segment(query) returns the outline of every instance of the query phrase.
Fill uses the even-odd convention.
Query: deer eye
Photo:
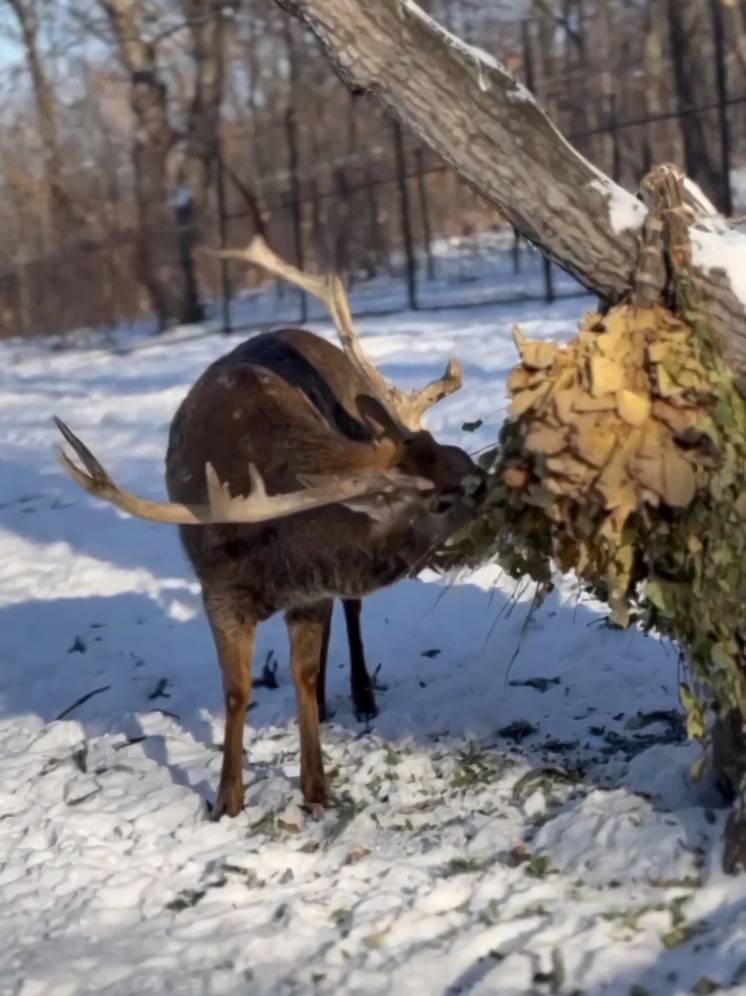
[[[431,506],[431,511],[437,515],[443,515],[448,513],[453,507],[455,499],[444,496],[442,496],[435,500],[434,500]]]

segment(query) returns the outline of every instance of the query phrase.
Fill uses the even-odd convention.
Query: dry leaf
[[[526,469],[518,467],[508,467],[503,474],[503,480],[508,487],[515,488],[521,488],[527,483],[529,475]]]
[[[605,465],[611,454],[616,444],[616,439],[607,427],[589,426],[580,426],[575,435],[575,449],[580,457],[595,467],[601,467]]]
[[[611,394],[604,397],[590,397],[585,395],[578,397],[574,404],[575,411],[584,413],[593,412],[614,411],[616,408],[616,400]]]
[[[558,474],[564,477],[584,481],[589,477],[589,468],[587,464],[570,454],[564,454],[560,456],[550,457],[547,461],[547,468],[554,474]]]
[[[671,398],[675,395],[681,393],[681,389],[666,368],[662,364],[655,367],[656,377],[656,384],[658,393],[665,398]]]
[[[653,416],[664,423],[676,434],[684,433],[696,426],[697,420],[697,413],[693,410],[676,407],[662,400],[657,400],[653,403],[652,410]]]
[[[663,455],[662,454],[652,457],[636,457],[630,464],[630,472],[637,482],[643,487],[659,496],[664,496]]]
[[[521,391],[515,394],[510,406],[510,414],[514,417],[519,417],[523,415],[543,400],[547,395],[551,388],[551,384],[545,381],[536,387]]]
[[[617,409],[621,418],[630,425],[637,427],[642,426],[650,416],[651,406],[649,398],[623,388],[617,395]]]
[[[555,410],[560,422],[567,424],[572,420],[572,416],[574,404],[579,392],[577,388],[575,389],[569,389],[555,392],[553,397]]]
[[[664,452],[663,461],[663,479],[664,489],[663,496],[667,504],[674,508],[683,508],[688,506],[694,498],[696,493],[696,475],[692,466],[679,452],[676,448],[671,447]]]
[[[590,364],[591,392],[597,398],[607,394],[614,394],[624,387],[624,370],[620,364],[603,356],[597,355],[591,357]]]
[[[549,456],[555,455],[563,450],[567,441],[567,434],[566,430],[554,429],[543,426],[538,426],[528,433],[525,439],[525,449],[531,453],[540,453]]]

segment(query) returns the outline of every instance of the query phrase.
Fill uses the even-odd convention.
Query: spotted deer
[[[339,277],[312,277],[280,259],[258,238],[246,249],[225,252],[293,283],[323,302],[331,314],[342,349],[311,332],[291,328],[252,337],[209,366],[187,394],[171,423],[166,462],[167,502],[153,502],[119,488],[87,447],[58,419],[57,424],[83,466],[62,452],[60,458],[69,475],[88,492],[142,518],[179,525],[185,550],[199,580],[222,674],[226,717],[222,769],[213,815],[235,815],[243,809],[243,730],[251,696],[251,665],[257,624],[283,610],[289,632],[291,671],[296,690],[301,759],[300,783],[306,805],[317,814],[329,801],[320,745],[319,718],[324,711],[324,675],[333,599],[341,598],[346,610],[357,704],[369,709],[373,706],[359,628],[360,598],[421,569],[435,548],[468,520],[485,489],[482,473],[463,449],[438,443],[420,424],[430,406],[461,386],[461,367],[452,359],[442,378],[408,395],[396,388],[366,359],[352,322],[349,306]]]

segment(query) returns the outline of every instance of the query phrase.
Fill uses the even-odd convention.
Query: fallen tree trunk
[[[627,296],[637,264],[645,207],[582,157],[564,138],[530,94],[499,62],[480,50],[459,40],[408,0],[276,0],[308,24],[344,80],[355,90],[367,92],[386,103],[411,130],[440,154],[479,194],[490,200],[523,235],[610,304]],[[746,236],[730,227],[711,209],[708,217],[700,217],[691,233],[694,254],[692,280],[699,293],[713,338],[732,369],[741,390],[746,390]]]

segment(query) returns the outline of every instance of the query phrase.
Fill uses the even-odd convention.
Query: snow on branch
[[[308,24],[345,80],[357,90],[368,91],[391,107],[403,122],[444,158],[475,190],[498,207],[507,220],[589,288],[613,300],[625,294],[634,270],[641,226],[646,213],[643,205],[594,167],[567,142],[527,90],[497,59],[456,37],[410,0],[277,0]]]
[[[590,289],[611,303],[625,298],[633,285],[647,211],[641,202],[587,161],[563,136],[524,86],[495,58],[453,35],[411,0],[275,0],[308,24],[344,80],[355,90],[368,92],[391,108],[404,124],[439,154],[479,194],[494,205],[513,226]],[[728,226],[690,182],[686,189],[699,220],[692,228],[693,280],[710,328],[742,389],[746,388],[746,238]]]

